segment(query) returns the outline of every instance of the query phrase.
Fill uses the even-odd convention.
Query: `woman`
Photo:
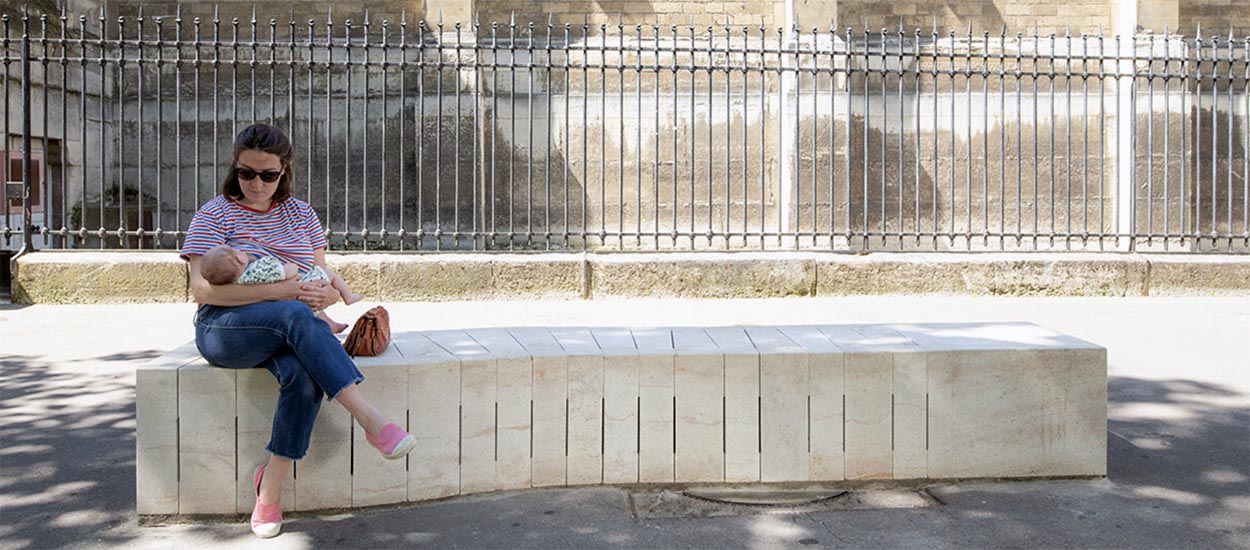
[[[212,365],[228,368],[266,368],[279,380],[280,390],[268,446],[269,460],[256,469],[253,480],[257,498],[250,522],[254,534],[265,538],[277,535],[281,529],[280,488],[291,473],[293,462],[305,456],[314,422],[324,395],[343,405],[366,432],[366,439],[390,459],[403,458],[415,445],[415,438],[390,421],[365,399],[356,385],[364,379],[327,325],[313,314],[338,301],[341,294],[325,281],[300,282],[298,276],[274,283],[253,285],[209,284],[200,271],[203,253],[222,244],[256,255],[269,255],[298,266],[301,275],[316,266],[325,267],[326,241],[314,210],[306,203],[290,196],[293,147],[285,134],[270,125],[254,124],[238,134],[229,171],[223,183],[222,194],[202,206],[191,221],[181,254],[189,262],[190,292],[199,306],[195,318],[197,348]]]

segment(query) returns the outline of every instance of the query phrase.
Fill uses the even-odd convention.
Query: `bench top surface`
[[[1102,349],[1098,345],[1030,323],[1003,322],[995,323],[945,323],[697,327],[517,327],[398,332],[393,335],[393,344],[380,356],[355,358],[359,367],[369,367],[530,357],[644,355],[762,355],[868,353],[931,353],[1004,350],[1011,351],[1077,349]],[[144,369],[199,368],[210,366],[200,356],[192,341],[140,367]]]

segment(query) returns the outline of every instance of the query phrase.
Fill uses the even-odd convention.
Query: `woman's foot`
[[[267,464],[262,464],[256,470],[254,476],[254,484],[256,496],[256,502],[251,517],[251,531],[260,538],[271,538],[279,534],[281,530],[282,518],[280,503],[276,502],[272,504],[263,504],[260,499],[260,487]]]
[[[416,445],[416,438],[393,423],[388,423],[379,433],[377,438],[366,432],[366,440],[381,452],[386,459],[396,459],[401,458],[410,452]]]

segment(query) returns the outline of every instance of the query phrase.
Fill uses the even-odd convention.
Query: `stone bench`
[[[366,444],[363,432],[338,405],[323,406],[306,460],[300,461],[282,502],[288,510],[320,510],[361,507],[533,487],[647,483],[821,482],[851,480],[1104,476],[1106,471],[1106,351],[1098,346],[1027,323],[683,328],[509,328],[397,333],[385,355],[356,361],[366,378],[361,388],[388,415],[417,435],[419,444],[406,460],[387,461]],[[140,516],[247,514],[253,506],[251,472],[264,458],[277,392],[276,380],[264,369],[232,370],[210,367],[190,343],[137,369],[137,503]]]

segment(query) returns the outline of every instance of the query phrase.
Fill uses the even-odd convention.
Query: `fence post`
[[[1137,0],[1120,0],[1116,26],[1117,42],[1116,55],[1118,104],[1120,109],[1116,117],[1118,149],[1116,153],[1117,176],[1116,183],[1116,249],[1123,251],[1132,251],[1135,244],[1135,191],[1136,146],[1135,121],[1136,117],[1135,94],[1135,72],[1137,12]],[[1127,41],[1132,58],[1126,60],[1124,46]],[[1121,236],[1125,237],[1126,241],[1121,241]]]
[[[31,92],[29,18],[29,6],[24,4],[22,19],[23,24],[21,57],[22,73],[23,129],[22,139],[23,147],[23,189],[22,193],[23,209],[23,241],[21,247],[13,259],[14,260],[33,250],[33,238],[32,207],[30,194],[32,181],[31,176],[32,163]]]
[[[791,111],[797,108],[800,103],[796,92],[798,84],[798,59],[793,71],[787,70],[787,51],[792,47],[798,52],[801,40],[801,33],[795,15],[792,2],[787,2],[784,36],[780,36],[778,62],[780,77],[777,118],[780,132],[779,149],[777,157],[779,177],[777,206],[778,212],[778,248],[788,248],[791,243],[797,247],[798,243],[797,236],[786,237],[785,234],[795,232],[797,228],[792,225],[792,202],[794,189],[798,184],[798,173],[793,169],[799,152],[797,148],[799,127],[797,112],[792,115]],[[793,104],[790,99],[791,92],[796,94]]]

